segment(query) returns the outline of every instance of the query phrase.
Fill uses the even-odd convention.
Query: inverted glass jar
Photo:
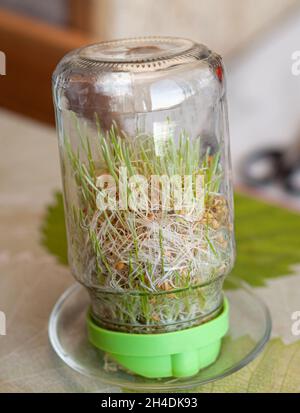
[[[204,46],[185,39],[171,38],[140,38],[95,44],[73,51],[62,59],[53,75],[53,87],[62,171],[69,260],[73,276],[88,289],[91,299],[92,317],[98,325],[107,329],[131,333],[164,333],[199,325],[215,317],[221,311],[223,302],[222,289],[224,277],[232,270],[235,254],[231,176],[224,70],[221,58]]]

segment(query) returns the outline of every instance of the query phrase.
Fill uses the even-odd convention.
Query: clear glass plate
[[[102,382],[132,390],[145,391],[157,391],[182,390],[195,387],[222,378],[239,370],[257,357],[269,339],[271,331],[271,318],[268,309],[247,284],[230,276],[226,281],[226,289],[225,293],[229,301],[230,307],[230,329],[223,341],[222,349],[220,355],[215,363],[207,368],[202,370],[196,375],[188,378],[174,379],[149,379],[128,373],[120,369],[115,369],[112,364],[108,370],[106,359],[103,352],[95,348],[88,342],[86,328],[86,315],[89,305],[89,298],[87,293],[81,285],[75,284],[65,291],[56,304],[51,314],[49,324],[49,336],[51,344],[58,355],[67,365],[78,372],[90,377],[97,378]]]

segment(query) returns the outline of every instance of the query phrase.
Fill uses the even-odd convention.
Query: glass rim
[[[172,327],[189,324],[191,323],[192,325],[188,327],[183,327],[186,329],[196,327],[195,323],[199,320],[199,325],[208,322],[214,318],[221,313],[224,307],[224,302],[225,296],[222,290],[220,293],[220,303],[213,309],[210,312],[202,314],[198,314],[198,316],[191,318],[186,318],[179,321],[164,323],[163,322],[159,323],[139,324],[131,323],[117,322],[112,319],[101,318],[96,316],[92,311],[92,306],[90,306],[89,313],[94,322],[99,324],[100,322],[100,327],[108,329],[112,331],[121,332],[120,328],[124,328],[137,329],[141,331],[147,329],[166,329]],[[105,325],[113,325],[117,327],[114,331],[114,329],[105,327]],[[131,332],[128,334],[135,334],[140,335],[144,333]],[[151,333],[154,334],[161,334],[159,333]],[[173,332],[174,330],[168,331]]]

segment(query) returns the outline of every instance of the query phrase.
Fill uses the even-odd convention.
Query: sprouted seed
[[[65,135],[66,155],[64,162],[69,162],[75,179],[77,200],[67,212],[73,271],[80,282],[89,288],[92,301],[92,315],[100,325],[110,329],[136,333],[173,331],[199,324],[214,316],[220,307],[222,300],[221,294],[223,278],[231,269],[233,258],[231,205],[222,192],[223,174],[219,152],[201,154],[201,137],[192,140],[183,132],[177,142],[171,135],[164,143],[164,151],[157,156],[154,137],[148,136],[125,137],[114,124],[106,135],[97,124],[97,149],[91,148],[89,138],[83,136],[78,125],[77,130],[81,138],[80,148],[75,150]],[[121,196],[119,188],[121,168],[126,168],[128,178],[142,175],[150,184],[146,192],[141,192],[144,209],[124,208],[99,209],[98,202],[104,200],[104,191],[98,187],[98,180],[109,174],[116,183],[115,200],[117,204]],[[167,176],[192,177],[192,193],[197,177],[201,177],[203,184],[203,206],[197,203],[178,209],[172,191],[167,193],[166,199],[169,209],[163,209],[161,198],[155,205],[151,202],[152,176],[162,177]],[[133,187],[126,183],[127,194],[132,195]],[[104,189],[113,193],[113,187],[108,183]]]

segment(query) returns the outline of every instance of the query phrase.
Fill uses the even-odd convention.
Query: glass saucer
[[[224,339],[221,352],[216,362],[192,377],[176,379],[172,378],[162,379],[149,379],[129,373],[108,364],[104,353],[96,349],[88,342],[86,328],[86,316],[89,305],[89,296],[82,285],[75,284],[65,291],[56,304],[51,314],[49,324],[49,336],[51,344],[58,355],[67,365],[78,372],[90,377],[96,378],[105,383],[137,391],[177,391],[195,387],[222,378],[239,370],[255,359],[262,350],[270,337],[271,329],[271,318],[268,308],[247,284],[234,277],[229,277],[226,281],[226,288],[225,293],[230,305],[230,328]]]

